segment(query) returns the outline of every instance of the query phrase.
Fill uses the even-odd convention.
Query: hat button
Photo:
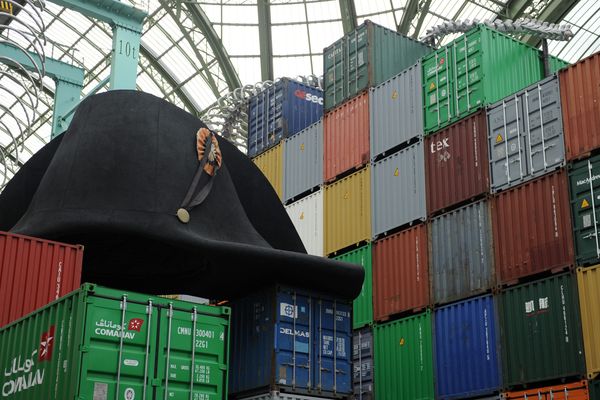
[[[190,219],[190,217],[189,213],[186,209],[182,208],[179,208],[177,211],[177,216],[179,220],[183,223],[188,223]]]

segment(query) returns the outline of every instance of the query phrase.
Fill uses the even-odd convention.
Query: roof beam
[[[226,82],[231,91],[243,85],[220,38],[214,29],[212,24],[204,12],[197,3],[185,3],[195,24],[204,35],[212,50],[218,62]],[[221,94],[216,94],[217,99]]]
[[[531,0],[509,0],[506,5],[504,9],[500,14],[505,16],[508,19],[516,20],[524,15],[525,11],[531,4]]]
[[[419,6],[419,0],[408,0],[402,17],[400,22],[397,27],[397,31],[405,35],[409,33],[411,23],[417,14]]]
[[[339,3],[342,21],[344,35],[356,29],[357,25],[357,17],[355,5],[353,0],[339,0]]]
[[[260,52],[261,74],[261,79],[265,81],[274,79],[273,58],[272,43],[271,22],[270,7],[269,0],[257,0],[258,14],[258,22],[259,32]]]
[[[419,18],[415,27],[415,30],[412,36],[412,38],[417,39],[425,18],[429,11],[430,3],[431,5],[431,0],[425,0],[421,7],[419,11]]]
[[[552,0],[541,12],[537,17],[538,20],[551,23],[557,23],[563,20],[564,18],[580,0]],[[530,35],[525,35],[522,40],[528,44],[538,48],[541,43],[541,39],[539,37]]]

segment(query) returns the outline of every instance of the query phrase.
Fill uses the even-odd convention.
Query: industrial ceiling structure
[[[529,18],[570,24],[575,37],[568,41],[549,41],[549,52],[569,62],[574,62],[600,50],[600,2],[594,0],[304,0],[121,0],[149,13],[144,23],[139,54],[137,89],[157,95],[199,116],[221,97],[241,86],[285,76],[322,75],[322,49],[367,19],[417,39],[423,37],[426,30],[445,21]],[[44,47],[46,56],[84,69],[83,96],[92,91],[107,91],[112,45],[111,27],[106,23],[46,0],[42,13],[46,42]],[[12,97],[0,93],[0,129],[0,154],[9,155],[13,161],[10,166],[0,169],[0,182],[11,178],[21,165],[50,140],[55,84],[49,77],[44,78],[40,98],[32,113],[35,117],[22,133],[10,120],[9,113],[24,124],[26,111],[14,98],[28,96],[27,82],[17,85],[1,74],[0,83],[14,92]],[[538,37],[525,36],[520,38],[535,46],[540,46]],[[13,67],[0,64],[0,72]],[[452,40],[456,35],[445,37],[444,42]]]

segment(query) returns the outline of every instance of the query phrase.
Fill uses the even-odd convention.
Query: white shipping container
[[[308,253],[313,255],[324,256],[323,249],[324,240],[323,227],[323,188],[285,207]]]

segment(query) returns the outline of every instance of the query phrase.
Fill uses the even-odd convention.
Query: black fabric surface
[[[16,176],[22,183],[5,197],[6,191],[0,196],[0,221],[18,221],[11,230],[18,233],[84,245],[84,280],[113,287],[151,293],[183,293],[212,298],[235,298],[263,286],[279,283],[331,294],[347,299],[357,297],[365,275],[362,267],[306,254],[300,239],[275,192],[257,167],[230,143],[218,137],[224,163],[214,178],[212,189],[203,203],[190,211],[191,221],[184,225],[175,216],[197,169],[196,132],[203,124],[199,119],[154,96],[135,91],[113,91],[87,98],[79,107],[68,130],[58,144],[52,143],[47,146],[57,146],[54,157],[49,157],[52,149],[43,148],[45,153],[25,165]],[[10,199],[29,204],[25,215]],[[50,159],[49,165],[40,182],[40,167]],[[20,179],[21,174],[32,178]],[[34,192],[31,201],[26,200]]]

